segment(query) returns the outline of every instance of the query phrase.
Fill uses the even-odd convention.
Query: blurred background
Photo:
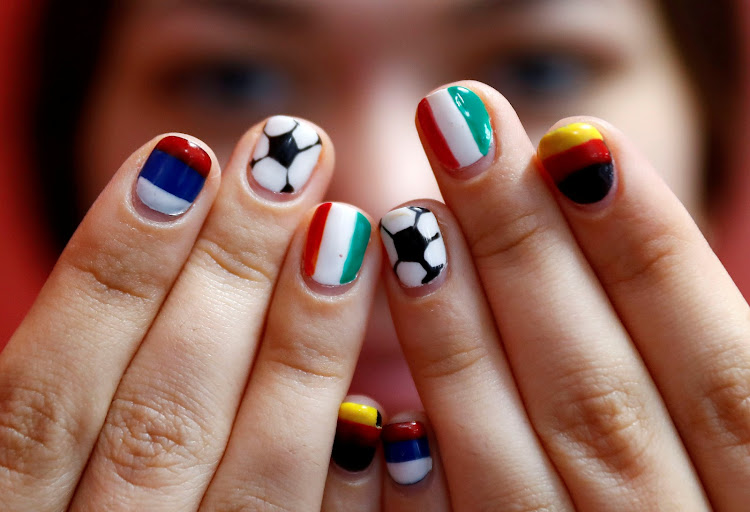
[[[54,262],[58,249],[50,238],[45,225],[43,197],[35,189],[38,185],[36,174],[31,171],[39,150],[30,145],[27,135],[31,131],[28,104],[38,85],[35,70],[39,39],[36,31],[39,25],[41,1],[5,0],[0,3],[0,153],[2,164],[0,168],[0,238],[2,245],[0,252],[0,349],[10,336],[35,298]],[[750,188],[750,165],[750,144],[736,144],[726,157],[731,171],[726,189],[718,207],[712,237],[712,244],[747,297],[750,293]],[[736,0],[741,17],[742,57],[740,90],[747,91],[735,107],[741,114],[732,129],[739,133],[750,133],[750,84],[744,71],[750,68],[750,1]],[[65,27],[73,34],[81,28],[74,25]],[[44,156],[48,161],[53,154]]]

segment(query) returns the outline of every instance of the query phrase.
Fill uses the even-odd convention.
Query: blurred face
[[[87,201],[91,203],[124,158],[139,145],[160,132],[177,131],[193,134],[209,144],[225,163],[237,139],[251,125],[272,114],[286,113],[311,119],[329,132],[336,148],[337,167],[328,198],[358,205],[376,218],[403,201],[424,197],[440,197],[414,128],[414,111],[421,97],[442,83],[462,79],[477,79],[492,85],[512,101],[534,142],[560,117],[579,114],[596,115],[616,124],[640,146],[694,215],[700,215],[701,132],[692,93],[651,0],[135,0],[117,13],[88,112],[81,144],[83,167],[79,178]],[[364,349],[367,354],[355,378],[354,391],[369,393],[389,408],[412,407],[417,400],[389,320],[385,300],[381,293]]]

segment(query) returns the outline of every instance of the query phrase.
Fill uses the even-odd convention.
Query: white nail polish
[[[287,116],[274,116],[267,121],[256,145],[250,165],[251,174],[257,183],[268,190],[278,193],[293,193],[299,191],[309,179],[318,161],[322,148],[322,142],[317,132],[309,123]]]
[[[416,287],[427,284],[439,276],[445,268],[447,263],[446,251],[442,235],[435,215],[424,207],[408,206],[391,211],[382,218],[380,225],[382,239],[394,271],[402,284],[407,287]]]

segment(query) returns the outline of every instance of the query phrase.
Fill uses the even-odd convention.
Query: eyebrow
[[[234,17],[239,17],[262,23],[268,23],[288,25],[296,25],[311,21],[312,13],[309,7],[295,2],[279,0],[183,0],[183,4],[197,6],[210,9]]]
[[[452,14],[461,18],[466,19],[481,18],[486,16],[495,15],[505,12],[522,10],[532,8],[545,3],[549,3],[551,0],[472,0],[464,4],[457,6],[456,10]]]

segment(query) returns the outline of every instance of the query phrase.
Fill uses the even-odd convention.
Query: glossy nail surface
[[[386,425],[383,429],[382,437],[386,462],[389,474],[394,481],[403,485],[409,485],[414,484],[424,479],[432,469],[433,463],[430,452],[426,430],[422,422],[403,422]]]
[[[343,469],[354,472],[361,471],[367,468],[373,460],[382,429],[382,416],[376,408],[367,405],[345,402],[340,406],[332,454],[333,461]]]
[[[211,160],[208,154],[199,146],[181,137],[175,136],[167,136],[158,143],[144,164],[137,181],[136,192],[140,200],[151,209],[170,216],[175,216],[186,212],[200,192],[211,169]]]
[[[304,268],[307,275],[320,284],[331,286],[342,285],[353,281],[359,272],[371,234],[371,226],[367,218],[353,207],[338,203],[324,203],[318,207],[311,221],[307,236],[304,258]]]
[[[299,191],[309,179],[318,161],[322,148],[321,138],[309,123],[287,116],[275,116],[268,119],[256,145],[249,167],[254,180],[263,187],[275,193],[293,193]]]
[[[614,166],[610,152],[600,132],[592,125],[585,123],[575,123],[557,129],[544,136],[540,142],[538,150],[538,156],[547,172],[563,194],[576,203],[583,204],[595,203],[605,198],[613,186],[615,179]]]
[[[380,224],[381,238],[389,257],[393,270],[402,284],[407,287],[416,287],[429,283],[439,276],[446,266],[447,261],[446,250],[436,217],[431,211],[422,207],[408,206],[393,210],[383,217]]]
[[[421,101],[417,110],[417,115],[421,129],[429,145],[442,164],[449,169],[456,170],[475,163],[488,153],[492,143],[492,128],[489,115],[484,104],[477,94],[465,87],[453,86],[434,92]]]

